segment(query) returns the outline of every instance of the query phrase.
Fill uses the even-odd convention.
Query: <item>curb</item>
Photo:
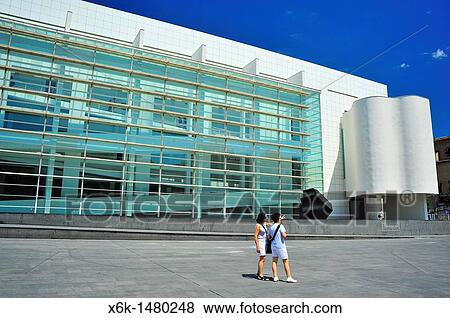
[[[0,224],[0,237],[5,238],[29,238],[50,239],[54,238],[63,239],[144,239],[173,239],[182,238],[186,240],[198,239],[213,240],[221,239],[226,240],[253,240],[253,233],[210,232],[186,231],[131,229],[108,228],[90,227],[61,226],[43,225],[7,224]],[[413,238],[418,236],[382,235],[346,235],[306,234],[289,234],[289,238],[298,240],[307,239],[343,240],[344,239],[390,239]]]

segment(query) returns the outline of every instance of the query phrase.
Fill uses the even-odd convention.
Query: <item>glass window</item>
[[[125,120],[125,116],[126,110],[124,109],[125,108],[108,105],[99,104],[95,103],[91,103],[89,111],[89,117],[94,118],[102,119],[112,121],[117,121],[124,122]]]
[[[196,148],[198,149],[205,150],[213,152],[225,152],[225,140],[222,138],[211,137],[207,137],[199,136],[196,140]]]
[[[91,88],[91,98],[94,99],[101,100],[107,102],[123,104],[127,104],[128,100],[128,92],[115,89],[95,86]]]
[[[256,171],[258,171],[262,174],[256,174],[256,180],[257,188],[262,189],[270,189],[275,190],[279,189],[279,180],[280,178],[275,175],[278,174],[278,164],[277,162],[259,159],[256,159]],[[275,174],[273,175],[266,175],[268,174]]]
[[[36,195],[39,166],[39,159],[35,157],[21,155],[19,158],[14,155],[10,157],[2,157],[0,161],[0,201],[24,200],[24,202],[17,207],[18,203],[10,203],[16,212],[29,213],[34,211],[34,199]],[[25,158],[28,163],[24,164],[23,162]],[[6,205],[2,202],[1,206],[2,208]]]
[[[308,106],[310,106],[314,107],[318,104],[319,98],[319,94],[317,93],[312,93],[305,97],[303,97],[303,105]]]
[[[218,87],[223,88],[227,87],[226,86],[226,79],[224,78],[211,75],[207,74],[200,73],[199,76],[199,82],[206,85]]]
[[[278,140],[278,134],[280,134],[276,131],[264,129],[255,129],[255,133],[256,137],[254,137],[258,140],[272,142],[277,142]]]
[[[217,169],[224,170],[225,165],[224,164],[224,155],[216,154],[211,154],[210,167],[212,169]]]
[[[241,127],[237,125],[227,124],[227,135],[230,136],[237,137],[241,137]]]
[[[255,149],[256,147],[256,156],[260,157],[273,158],[278,158],[279,154],[279,150],[277,146],[266,145],[262,144],[256,144]]]
[[[73,59],[75,59],[86,62],[94,62],[94,51],[86,49],[75,47],[70,45],[62,44],[57,43],[55,49],[55,55],[62,57]]]
[[[196,87],[192,85],[185,84],[168,81],[166,81],[166,93],[176,95],[184,96],[194,98],[196,97]]]
[[[279,118],[275,116],[264,115],[262,114],[258,114],[258,125],[263,128],[270,128],[277,129],[278,127],[278,120]]]
[[[143,108],[150,109],[155,109],[162,110],[163,106],[163,102],[162,98],[156,97],[152,95],[148,94],[144,94],[133,92],[133,96],[132,105],[139,106]],[[142,118],[148,118],[143,115],[144,117]]]
[[[166,100],[165,98],[165,110],[167,111],[180,113],[184,114],[188,114],[192,113],[192,103],[190,102],[179,101],[177,100],[167,98]]]
[[[242,155],[253,155],[254,150],[253,144],[250,142],[245,141],[241,140],[227,140],[226,146],[227,153],[231,154]]]
[[[256,99],[255,101],[256,109],[260,110],[261,111],[276,114],[278,113],[278,105],[275,103]]]
[[[281,146],[279,151],[279,155],[281,159],[290,160],[295,160],[299,161],[301,157],[302,152],[303,151],[295,148]]]
[[[88,125],[86,126],[89,128],[88,131],[90,133],[114,134],[117,134],[117,136],[109,135],[110,140],[111,139],[118,140],[124,140],[125,128],[124,126],[115,126],[117,125],[99,123],[99,122],[90,121]],[[98,117],[96,116],[90,116],[93,117]]]
[[[19,113],[15,112],[6,111],[4,119],[4,127],[6,128],[22,130],[35,131],[43,131],[44,125],[44,120],[45,122],[44,116],[35,115]]]
[[[225,120],[225,110],[223,108],[219,107],[212,107],[212,118],[216,119]]]
[[[244,182],[244,176],[240,175],[237,175],[227,174],[226,179],[226,186],[232,188],[243,188],[245,183]],[[236,193],[240,198],[242,201],[242,198],[239,193]],[[239,205],[242,205],[242,202],[239,202]],[[232,196],[232,193],[230,193],[229,196]],[[231,198],[226,198],[229,199]]]
[[[245,112],[244,114],[245,118],[245,123],[248,124],[255,124],[255,116],[257,116],[253,113],[249,112]]]
[[[93,173],[85,173],[83,183],[83,197],[90,197],[93,203],[94,204],[87,204],[83,205],[89,208],[82,212],[86,213],[90,213],[98,215],[104,213],[109,215],[112,211],[109,209],[105,209],[105,204],[104,204],[100,203],[101,198],[105,196],[112,197],[117,197],[121,196],[121,179],[110,176],[110,173],[100,170],[94,170]],[[108,175],[101,175],[106,173]],[[99,203],[101,204],[96,204],[94,203]]]
[[[112,83],[110,84],[120,85],[128,87],[129,85],[129,77],[127,73],[107,69],[99,67],[95,67],[94,72],[94,80],[96,80],[101,82]]]
[[[237,111],[232,109],[228,109],[227,114],[227,120],[229,121],[238,122],[242,122],[242,118],[244,113],[240,112],[242,111]]]
[[[52,69],[52,60],[49,58],[47,58],[21,53],[10,51],[9,58],[10,66],[22,68],[27,69],[37,70],[50,73]]]
[[[148,145],[160,145],[161,143],[161,132],[153,130],[155,129],[153,128],[137,127],[135,128],[131,128],[128,137],[128,141],[131,142],[143,144]]]
[[[243,92],[248,93],[253,93],[253,85],[249,83],[245,82],[237,81],[238,80],[229,79],[228,82],[228,87],[230,90],[234,90]]]
[[[161,76],[165,76],[165,66],[163,65],[158,64],[140,60],[134,60],[133,63],[133,68],[134,70],[150,74],[153,74]]]
[[[18,73],[14,72],[11,73],[9,86],[24,89],[38,91],[48,92],[55,93],[56,80],[51,81],[47,78],[43,77],[38,77],[30,75],[23,73]]]
[[[150,122],[150,126],[153,127],[162,127],[163,125],[163,115],[158,113],[154,113],[156,114],[153,114],[152,121]]]
[[[297,118],[301,118],[303,117],[302,108],[288,105],[280,103],[279,108],[279,114],[285,116],[293,117]]]
[[[224,123],[212,122],[211,123],[211,128],[209,132],[206,128],[205,131],[205,133],[215,135],[225,135],[225,125]]]
[[[72,94],[72,86],[75,84],[76,87],[78,83],[74,83],[66,81],[55,79],[50,82],[50,89],[52,93],[54,93],[67,96],[71,96]],[[82,83],[79,87],[83,87]]]
[[[0,65],[6,65],[6,60],[8,55],[8,51],[0,48]],[[0,69],[0,85],[3,85],[3,80],[5,76],[5,69]]]
[[[233,94],[228,94],[227,99],[227,104],[248,108],[252,108],[253,106],[253,101],[251,98],[239,95]]]
[[[132,78],[132,87],[137,88],[148,91],[160,92],[164,92],[164,80],[155,78],[133,75]]]
[[[102,64],[106,65],[120,68],[129,69],[131,68],[131,60],[130,58],[114,55],[107,53],[97,51],[95,56],[95,60],[97,64]]]
[[[79,79],[90,80],[92,76],[92,66],[88,66],[80,64],[67,62],[65,61],[61,61],[55,60],[53,66],[53,73],[54,73],[71,77]]]
[[[239,171],[241,171],[241,167],[243,167],[242,163],[243,159],[244,158],[232,156],[227,156],[226,161],[227,165],[226,166],[226,170]]]
[[[277,99],[278,97],[278,91],[275,89],[270,88],[262,86],[257,85],[255,90],[255,94],[258,95],[274,99]]]
[[[4,32],[0,32],[0,43],[4,45],[8,45],[9,44],[9,40],[10,36],[9,34]]]
[[[30,37],[15,35],[13,35],[11,41],[11,46],[19,48],[28,50],[29,51],[35,51],[49,54],[53,54],[54,43],[52,42],[40,40]]]
[[[302,129],[301,128],[301,122],[292,120],[291,123],[291,131],[295,132],[299,132],[300,133]],[[292,134],[291,136],[293,141],[300,141],[301,139],[301,135]]]
[[[181,169],[179,170],[167,168],[162,168],[161,171],[161,182],[168,183],[173,184],[171,183],[180,184],[191,184],[189,170]],[[181,193],[185,192],[183,187],[179,188],[175,187],[162,187],[160,192],[169,193]]]
[[[14,92],[9,92],[5,91],[5,94],[7,94],[6,105],[10,107],[28,109],[36,110],[41,111],[45,111],[47,98],[41,96],[37,96],[32,94],[26,94]]]
[[[197,80],[197,72],[178,68],[173,67],[169,66],[168,68],[167,66],[167,77],[172,78],[174,78],[187,81],[196,82]]]
[[[226,94],[223,92],[206,89],[199,88],[199,99],[204,99],[202,100],[209,101],[219,103],[225,103],[226,98]]]
[[[207,185],[219,187],[223,187],[225,183],[224,181],[225,177],[224,173],[222,172],[220,172],[210,173],[209,184],[204,184]]]
[[[163,151],[162,152],[162,163],[167,165],[186,166],[191,166],[191,160],[193,155],[190,153],[178,151],[173,151],[165,150]]]
[[[279,94],[279,99],[283,101],[300,104],[301,99],[299,94],[295,94],[290,92],[280,91]]]
[[[164,116],[164,126],[165,128],[178,130],[180,129],[184,130],[188,130],[188,125],[189,123],[187,118],[185,117],[174,116],[166,114]]]

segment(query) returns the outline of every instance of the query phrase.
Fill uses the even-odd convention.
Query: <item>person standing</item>
[[[263,212],[258,214],[256,222],[257,222],[254,233],[254,239],[256,246],[256,252],[258,253],[259,257],[257,268],[257,280],[267,280],[264,275],[264,267],[266,256],[266,245],[267,233],[268,235],[267,229],[271,224],[266,222],[268,221],[265,213]]]
[[[279,213],[274,213],[271,217],[274,223],[269,229],[269,235],[272,241],[271,245],[272,249],[272,266],[273,278],[274,282],[279,282],[277,264],[279,258],[283,259],[282,260],[288,283],[296,283],[297,281],[292,276],[289,264],[288,255],[286,246],[285,242],[287,235],[286,229],[282,223],[282,220],[285,218]]]

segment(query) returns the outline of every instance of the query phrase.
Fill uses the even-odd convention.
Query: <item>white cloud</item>
[[[293,34],[289,34],[289,37],[294,40],[301,40],[303,38],[301,34],[299,33],[291,33]]]
[[[410,66],[410,65],[406,63],[403,63],[399,66],[404,69],[411,67]]]
[[[438,48],[436,51],[431,53],[433,59],[442,59],[448,57],[448,56],[442,49]]]

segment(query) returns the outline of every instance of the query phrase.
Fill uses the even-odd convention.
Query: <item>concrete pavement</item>
[[[252,241],[211,242],[205,241],[132,241],[0,239],[0,297],[450,297],[450,236],[425,238],[357,240],[300,240],[287,242],[290,260],[294,276],[300,280],[299,284],[263,282],[248,277],[255,273],[257,258]],[[270,274],[270,257],[266,265],[266,274]],[[280,263],[279,270],[283,273]]]

